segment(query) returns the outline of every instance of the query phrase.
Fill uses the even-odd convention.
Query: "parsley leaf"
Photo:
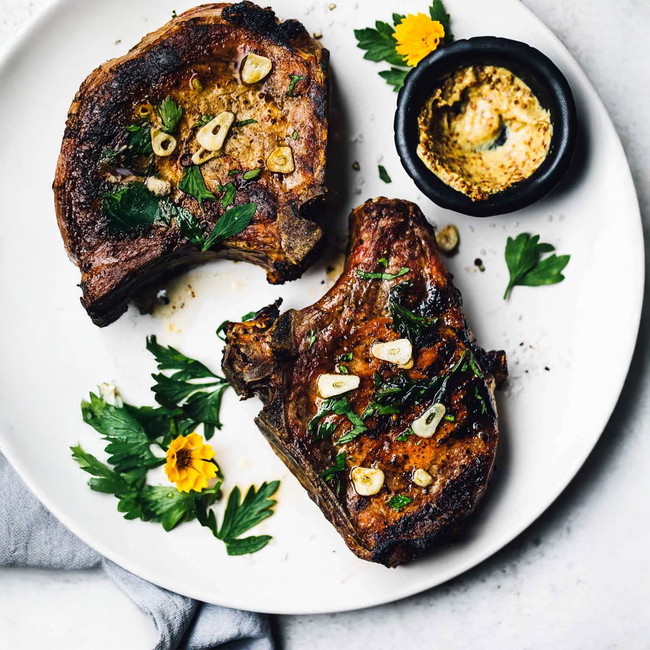
[[[143,505],[151,519],[160,522],[166,531],[171,530],[181,523],[192,520],[196,517],[197,506],[203,508],[208,507],[215,502],[220,493],[222,484],[219,480],[214,486],[200,491],[180,492],[173,486],[149,485],[145,486],[141,494]]]
[[[330,436],[336,428],[333,423],[323,423],[322,420],[326,417],[333,414],[340,415],[345,415],[348,420],[352,425],[352,429],[343,435],[336,443],[337,445],[344,444],[356,438],[367,430],[362,418],[353,411],[352,405],[346,397],[341,397],[337,398],[330,398],[322,402],[317,413],[310,421],[307,428],[307,432],[312,435],[312,441],[318,441]]]
[[[405,79],[409,71],[408,69],[392,67],[388,70],[380,71],[378,74],[391,86],[396,93],[404,86]]]
[[[88,481],[88,485],[95,491],[117,495],[122,495],[126,494],[132,490],[131,486],[125,480],[122,476],[92,455],[85,452],[81,446],[70,446],[74,460],[79,464],[79,467],[93,476]]]
[[[333,466],[321,472],[319,476],[326,481],[328,481],[337,476],[340,472],[344,472],[346,469],[346,454],[343,450],[342,452],[338,453],[335,459],[335,462]]]
[[[357,47],[367,52],[364,55],[364,59],[377,62],[385,61],[395,65],[405,65],[401,56],[395,51],[396,41],[393,37],[394,31],[394,27],[387,23],[382,21],[376,21],[374,29],[370,27],[361,29],[354,30],[354,34],[357,40]],[[394,15],[394,18],[399,16]]]
[[[267,535],[240,538],[243,534],[273,514],[273,507],[277,502],[271,498],[279,488],[279,481],[274,481],[269,483],[263,482],[257,490],[252,485],[248,490],[245,497],[241,501],[241,493],[238,487],[232,489],[220,528],[215,513],[206,509],[202,504],[198,504],[196,511],[198,521],[211,530],[214,536],[224,542],[228,555],[239,555],[252,553],[261,549],[270,541],[271,537]]]
[[[198,201],[202,208],[204,200],[216,200],[215,195],[207,189],[200,167],[196,165],[191,165],[186,171],[178,186],[180,190],[192,196]]]
[[[233,182],[228,182],[223,188],[224,194],[221,199],[221,205],[224,210],[230,206],[233,202],[236,194],[236,188]]]
[[[261,173],[261,168],[257,168],[246,171],[242,176],[244,180],[251,180],[257,178]]]
[[[183,109],[174,100],[171,96],[167,96],[156,109],[156,111],[161,120],[161,130],[169,134],[173,134],[177,129],[183,114]]]
[[[289,78],[290,80],[289,86],[287,94],[290,97],[294,97],[295,88],[298,82],[304,78],[302,75],[291,74]]]
[[[151,140],[151,124],[147,121],[140,121],[125,127],[128,132],[127,143],[127,147],[133,156],[149,156],[153,154],[153,150]]]
[[[554,254],[542,259],[542,255],[556,250],[550,243],[539,243],[539,235],[532,236],[527,233],[522,233],[515,238],[508,237],[505,252],[505,258],[510,274],[510,279],[503,297],[505,301],[509,296],[514,286],[518,285],[531,286],[549,285],[561,282],[564,278],[561,272],[567,265],[570,259],[569,255],[558,256]]]
[[[433,0],[432,4],[429,10],[431,19],[440,22],[444,29],[445,34],[444,39],[444,43],[447,44],[453,41],[454,37],[450,29],[450,16],[447,12],[442,1],[443,0]]]
[[[240,127],[255,123],[258,121],[252,118],[248,118],[250,119],[240,120],[242,121],[236,121],[233,126],[236,127]]]
[[[185,208],[177,207],[175,213],[176,221],[182,233],[197,247],[202,247],[204,242],[204,237],[201,225],[197,218]]]
[[[116,231],[125,232],[137,230],[153,224],[160,217],[159,200],[141,183],[131,183],[122,186],[104,197],[102,202],[103,208],[108,218],[110,228]]]
[[[206,125],[207,124],[213,120],[215,116],[213,115],[208,114],[204,114],[191,127],[192,129],[196,129]]]
[[[108,462],[121,474],[126,475],[128,479],[133,480],[143,477],[149,469],[164,464],[165,458],[155,457],[150,448],[150,440],[140,423],[123,405],[119,406],[110,404],[94,393],[90,393],[89,401],[83,401],[81,406],[83,420],[101,434],[108,443],[105,450],[109,455]]]
[[[402,267],[396,274],[385,272],[370,272],[358,269],[356,271],[356,275],[362,279],[368,279],[391,280],[403,276],[411,270],[407,267]]]
[[[156,358],[158,371],[169,370],[175,371],[169,376],[161,373],[152,375],[156,383],[152,388],[158,403],[169,409],[180,408],[187,419],[193,421],[195,425],[204,424],[205,439],[211,438],[215,427],[221,430],[220,410],[223,394],[229,385],[226,379],[214,373],[199,361],[187,357],[171,346],[167,347],[158,344],[155,335],[147,338],[147,348]]]
[[[308,349],[311,349],[316,340],[316,334],[314,330],[310,328],[309,334],[308,345]]]
[[[239,233],[245,229],[250,223],[254,215],[257,208],[257,203],[248,203],[229,208],[220,218],[213,229],[208,236],[202,246],[202,251],[206,251],[214,245]]]
[[[423,316],[407,308],[404,304],[406,295],[412,286],[412,282],[408,281],[394,285],[389,292],[389,311],[393,320],[393,328],[402,336],[409,339],[413,343],[422,332],[436,324],[439,318],[435,317]]]
[[[386,169],[383,165],[378,165],[378,171],[380,179],[386,183],[390,183],[392,182],[390,177]]]
[[[387,503],[388,506],[399,512],[402,509],[413,501],[413,499],[405,495],[395,495],[388,500]]]

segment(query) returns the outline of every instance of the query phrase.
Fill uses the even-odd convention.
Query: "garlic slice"
[[[295,167],[292,148],[288,146],[281,146],[275,148],[268,157],[266,162],[268,170],[272,172],[276,172],[288,174],[294,171]]]
[[[437,402],[424,412],[424,414],[414,421],[411,426],[412,429],[415,434],[422,438],[431,438],[435,432],[440,422],[446,413],[446,409],[444,405]]]
[[[223,111],[198,130],[196,138],[200,146],[209,151],[216,152],[221,150],[230,129],[235,119],[235,114],[229,111]]]
[[[414,470],[412,474],[412,479],[413,483],[421,487],[426,487],[432,483],[433,477],[424,469],[419,468]]]
[[[354,467],[351,471],[351,478],[356,492],[362,496],[370,496],[378,493],[383,488],[385,477],[384,473],[381,469],[375,468]]]
[[[253,84],[258,82],[265,78],[271,72],[272,66],[272,62],[269,58],[259,55],[250,52],[245,58],[241,70],[241,79],[244,84]]]
[[[358,376],[349,374],[323,374],[318,377],[317,385],[320,396],[324,398],[328,398],[351,391],[359,387],[360,383],[360,379]]]
[[[203,147],[201,147],[193,154],[191,159],[193,164],[199,166],[212,159],[217,156],[217,152],[209,151]]]
[[[151,128],[151,141],[153,152],[156,155],[160,157],[166,157],[172,154],[176,148],[177,144],[176,138],[169,134],[164,132],[160,129],[156,128]]]
[[[412,346],[410,341],[406,338],[383,343],[374,343],[371,348],[371,354],[377,358],[397,365],[404,366],[412,359]]]

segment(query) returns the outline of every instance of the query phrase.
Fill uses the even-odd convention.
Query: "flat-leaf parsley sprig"
[[[213,372],[204,364],[183,354],[171,346],[163,346],[152,336],[147,339],[147,348],[155,357],[159,373],[152,375],[155,383],[152,389],[160,406],[135,406],[124,402],[114,386],[102,383],[97,394],[93,393],[81,404],[83,420],[99,433],[105,442],[106,462],[87,452],[79,445],[71,446],[72,456],[82,470],[91,475],[87,485],[93,490],[114,495],[118,500],[117,509],[128,519],[159,522],[167,532],[182,523],[196,519],[219,533],[214,535],[226,544],[227,554],[236,555],[255,552],[265,546],[271,538],[267,535],[240,539],[241,535],[272,514],[275,501],[270,498],[278,489],[279,482],[263,483],[258,490],[252,485],[241,502],[239,488],[232,489],[220,528],[217,524],[216,515],[210,508],[221,496],[223,476],[214,458],[214,451],[194,429],[202,425],[206,438],[212,436],[215,429],[222,427],[219,415],[223,393],[228,387],[227,381]],[[147,482],[148,471],[163,465],[172,485],[152,485]]]
[[[375,28],[369,27],[354,31],[358,47],[366,52],[363,58],[376,62],[384,61],[390,64],[391,68],[378,72],[396,92],[402,87],[410,68],[418,64],[421,59],[434,50],[441,44],[453,41],[453,35],[450,29],[450,17],[445,8],[442,0],[433,0],[429,10],[429,16],[422,13],[405,15],[393,13],[392,24],[382,21],[375,21]]]
[[[569,263],[570,255],[559,255],[552,254],[542,259],[542,255],[555,251],[554,245],[539,242],[540,236],[521,233],[514,239],[508,236],[505,252],[505,259],[510,275],[510,279],[505,291],[503,298],[507,300],[514,286],[520,285],[525,286],[538,286],[549,285],[561,282],[564,278],[562,271]]]

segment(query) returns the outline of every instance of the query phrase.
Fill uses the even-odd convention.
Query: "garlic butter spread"
[[[505,68],[489,66],[473,66],[461,69],[443,79],[425,103],[418,116],[419,141],[417,153],[430,170],[448,185],[475,200],[483,200],[531,176],[544,160],[549,150],[552,133],[552,126],[549,111],[544,109],[529,87],[519,78]]]

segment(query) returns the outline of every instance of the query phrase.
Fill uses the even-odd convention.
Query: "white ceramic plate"
[[[67,109],[77,87],[94,66],[125,51],[147,33],[192,4],[190,0],[115,0],[103,2],[63,0],[33,25],[5,61],[1,71],[0,224],[0,442],[4,452],[45,505],[85,541],[122,566],[162,586],[202,600],[245,609],[281,613],[309,613],[347,610],[391,601],[432,587],[470,568],[512,540],[554,500],[578,470],[604,428],[622,388],[635,343],[643,288],[642,232],[636,196],[622,148],[602,104],[581,70],[557,39],[516,0],[447,0],[457,37],[490,34],[524,40],[548,54],[568,77],[577,101],[582,130],[573,176],[548,198],[521,213],[483,220],[447,213],[423,198],[401,168],[391,139],[395,96],[376,73],[382,67],[362,59],[351,30],[389,18],[395,3],[384,1],[341,2],[331,11],[328,0],[300,3],[272,0],[278,16],[300,18],[311,32],[320,32],[331,51],[336,99],[332,123],[338,172],[331,183],[340,210],[331,214],[332,230],[342,232],[349,208],[379,193],[414,200],[434,223],[456,222],[463,237],[460,252],[449,264],[464,295],[469,320],[483,347],[506,349],[511,369],[510,389],[499,397],[503,441],[491,490],[463,541],[428,558],[392,571],[354,557],[252,424],[260,402],[238,403],[232,391],[225,400],[224,428],[212,441],[231,485],[282,478],[276,514],[254,531],[275,537],[269,547],[252,556],[228,558],[221,544],[195,522],[166,534],[159,525],[124,520],[116,510],[114,498],[89,491],[67,448],[79,441],[90,451],[101,452],[96,433],[80,421],[79,402],[99,381],[115,380],[129,401],[148,404],[152,360],[143,347],[149,333],[218,369],[221,351],[213,330],[225,317],[234,319],[282,295],[288,308],[313,303],[334,280],[325,270],[336,259],[326,256],[299,281],[280,287],[269,287],[260,268],[220,261],[188,273],[171,289],[174,304],[151,317],[130,312],[105,330],[94,327],[79,305],[78,271],[66,258],[55,222],[50,188]],[[572,257],[563,284],[540,288],[516,288],[507,304],[501,297],[508,278],[503,256],[506,237],[524,231],[536,233]],[[400,12],[426,11],[428,0],[401,2]],[[377,163],[384,163],[394,182],[388,186],[378,179]],[[473,261],[481,257],[486,270],[479,273]],[[354,159],[362,165],[360,173],[350,170]]]

